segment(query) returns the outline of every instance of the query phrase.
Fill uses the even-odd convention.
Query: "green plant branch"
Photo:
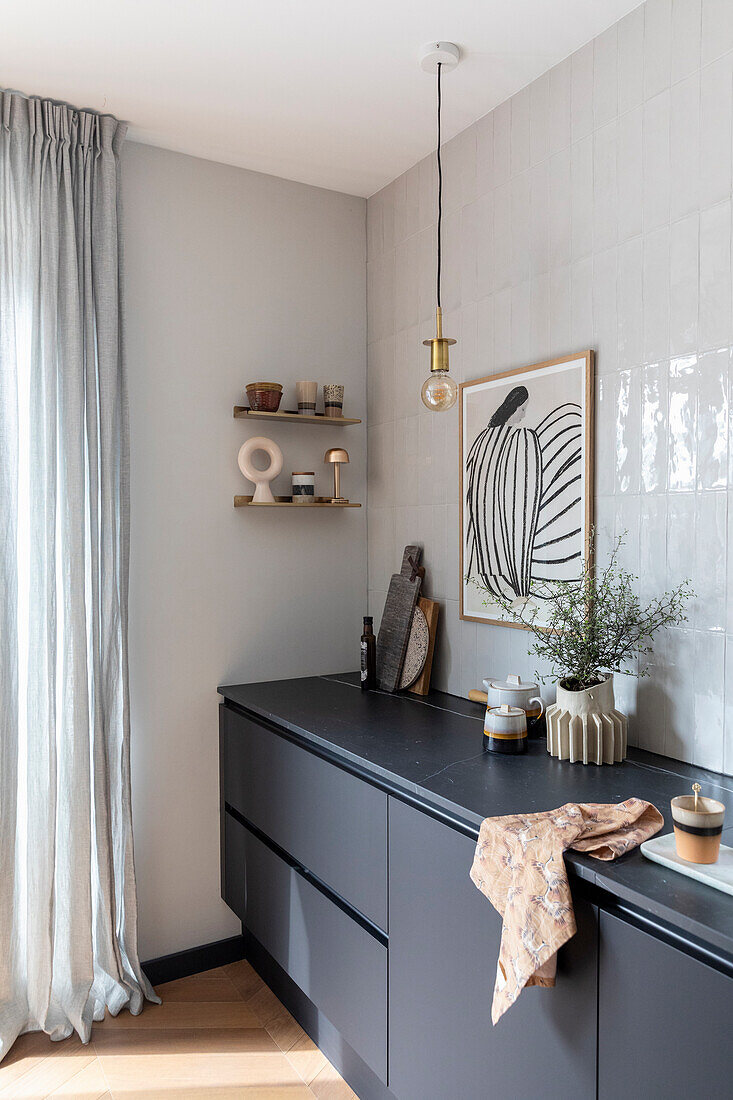
[[[625,536],[617,538],[606,564],[597,574],[594,569],[594,531],[590,533],[588,553],[580,577],[574,581],[541,582],[533,588],[534,602],[526,601],[517,609],[509,599],[490,593],[491,599],[483,602],[497,604],[509,619],[523,626],[532,633],[534,641],[529,653],[550,664],[552,678],[570,677],[584,684],[595,683],[610,673],[627,671],[634,661],[641,662],[633,672],[640,677],[649,674],[644,660],[652,653],[652,638],[660,630],[686,622],[685,607],[695,593],[688,580],[643,606],[635,590],[640,579],[619,565],[619,554]],[[486,586],[471,578],[480,590],[489,591]],[[543,683],[549,677],[538,674]]]

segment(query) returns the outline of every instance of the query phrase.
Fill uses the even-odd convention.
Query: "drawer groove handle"
[[[254,825],[226,801],[223,806],[228,814],[283,861],[372,936],[384,947],[388,947],[388,936],[383,930],[331,888],[322,880],[297,861],[286,851]]]

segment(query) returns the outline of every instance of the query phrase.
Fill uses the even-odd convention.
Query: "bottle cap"
[[[373,617],[371,616],[364,616],[363,621],[365,626],[366,625],[373,625]]]

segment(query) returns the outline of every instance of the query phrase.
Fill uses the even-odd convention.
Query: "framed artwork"
[[[593,521],[594,389],[594,352],[588,351],[464,383],[460,387],[460,619],[518,627],[491,598],[499,596],[519,608],[531,601],[538,609],[538,622],[542,622],[542,582],[573,579],[579,575],[588,546],[588,534]]]

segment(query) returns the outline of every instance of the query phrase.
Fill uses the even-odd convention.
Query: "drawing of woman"
[[[475,573],[491,594],[510,599],[529,596],[532,578],[532,559],[542,494],[542,455],[537,430],[518,426],[525,417],[529,394],[526,386],[517,386],[510,391],[473,443],[466,461],[468,522],[467,526],[468,574]]]

